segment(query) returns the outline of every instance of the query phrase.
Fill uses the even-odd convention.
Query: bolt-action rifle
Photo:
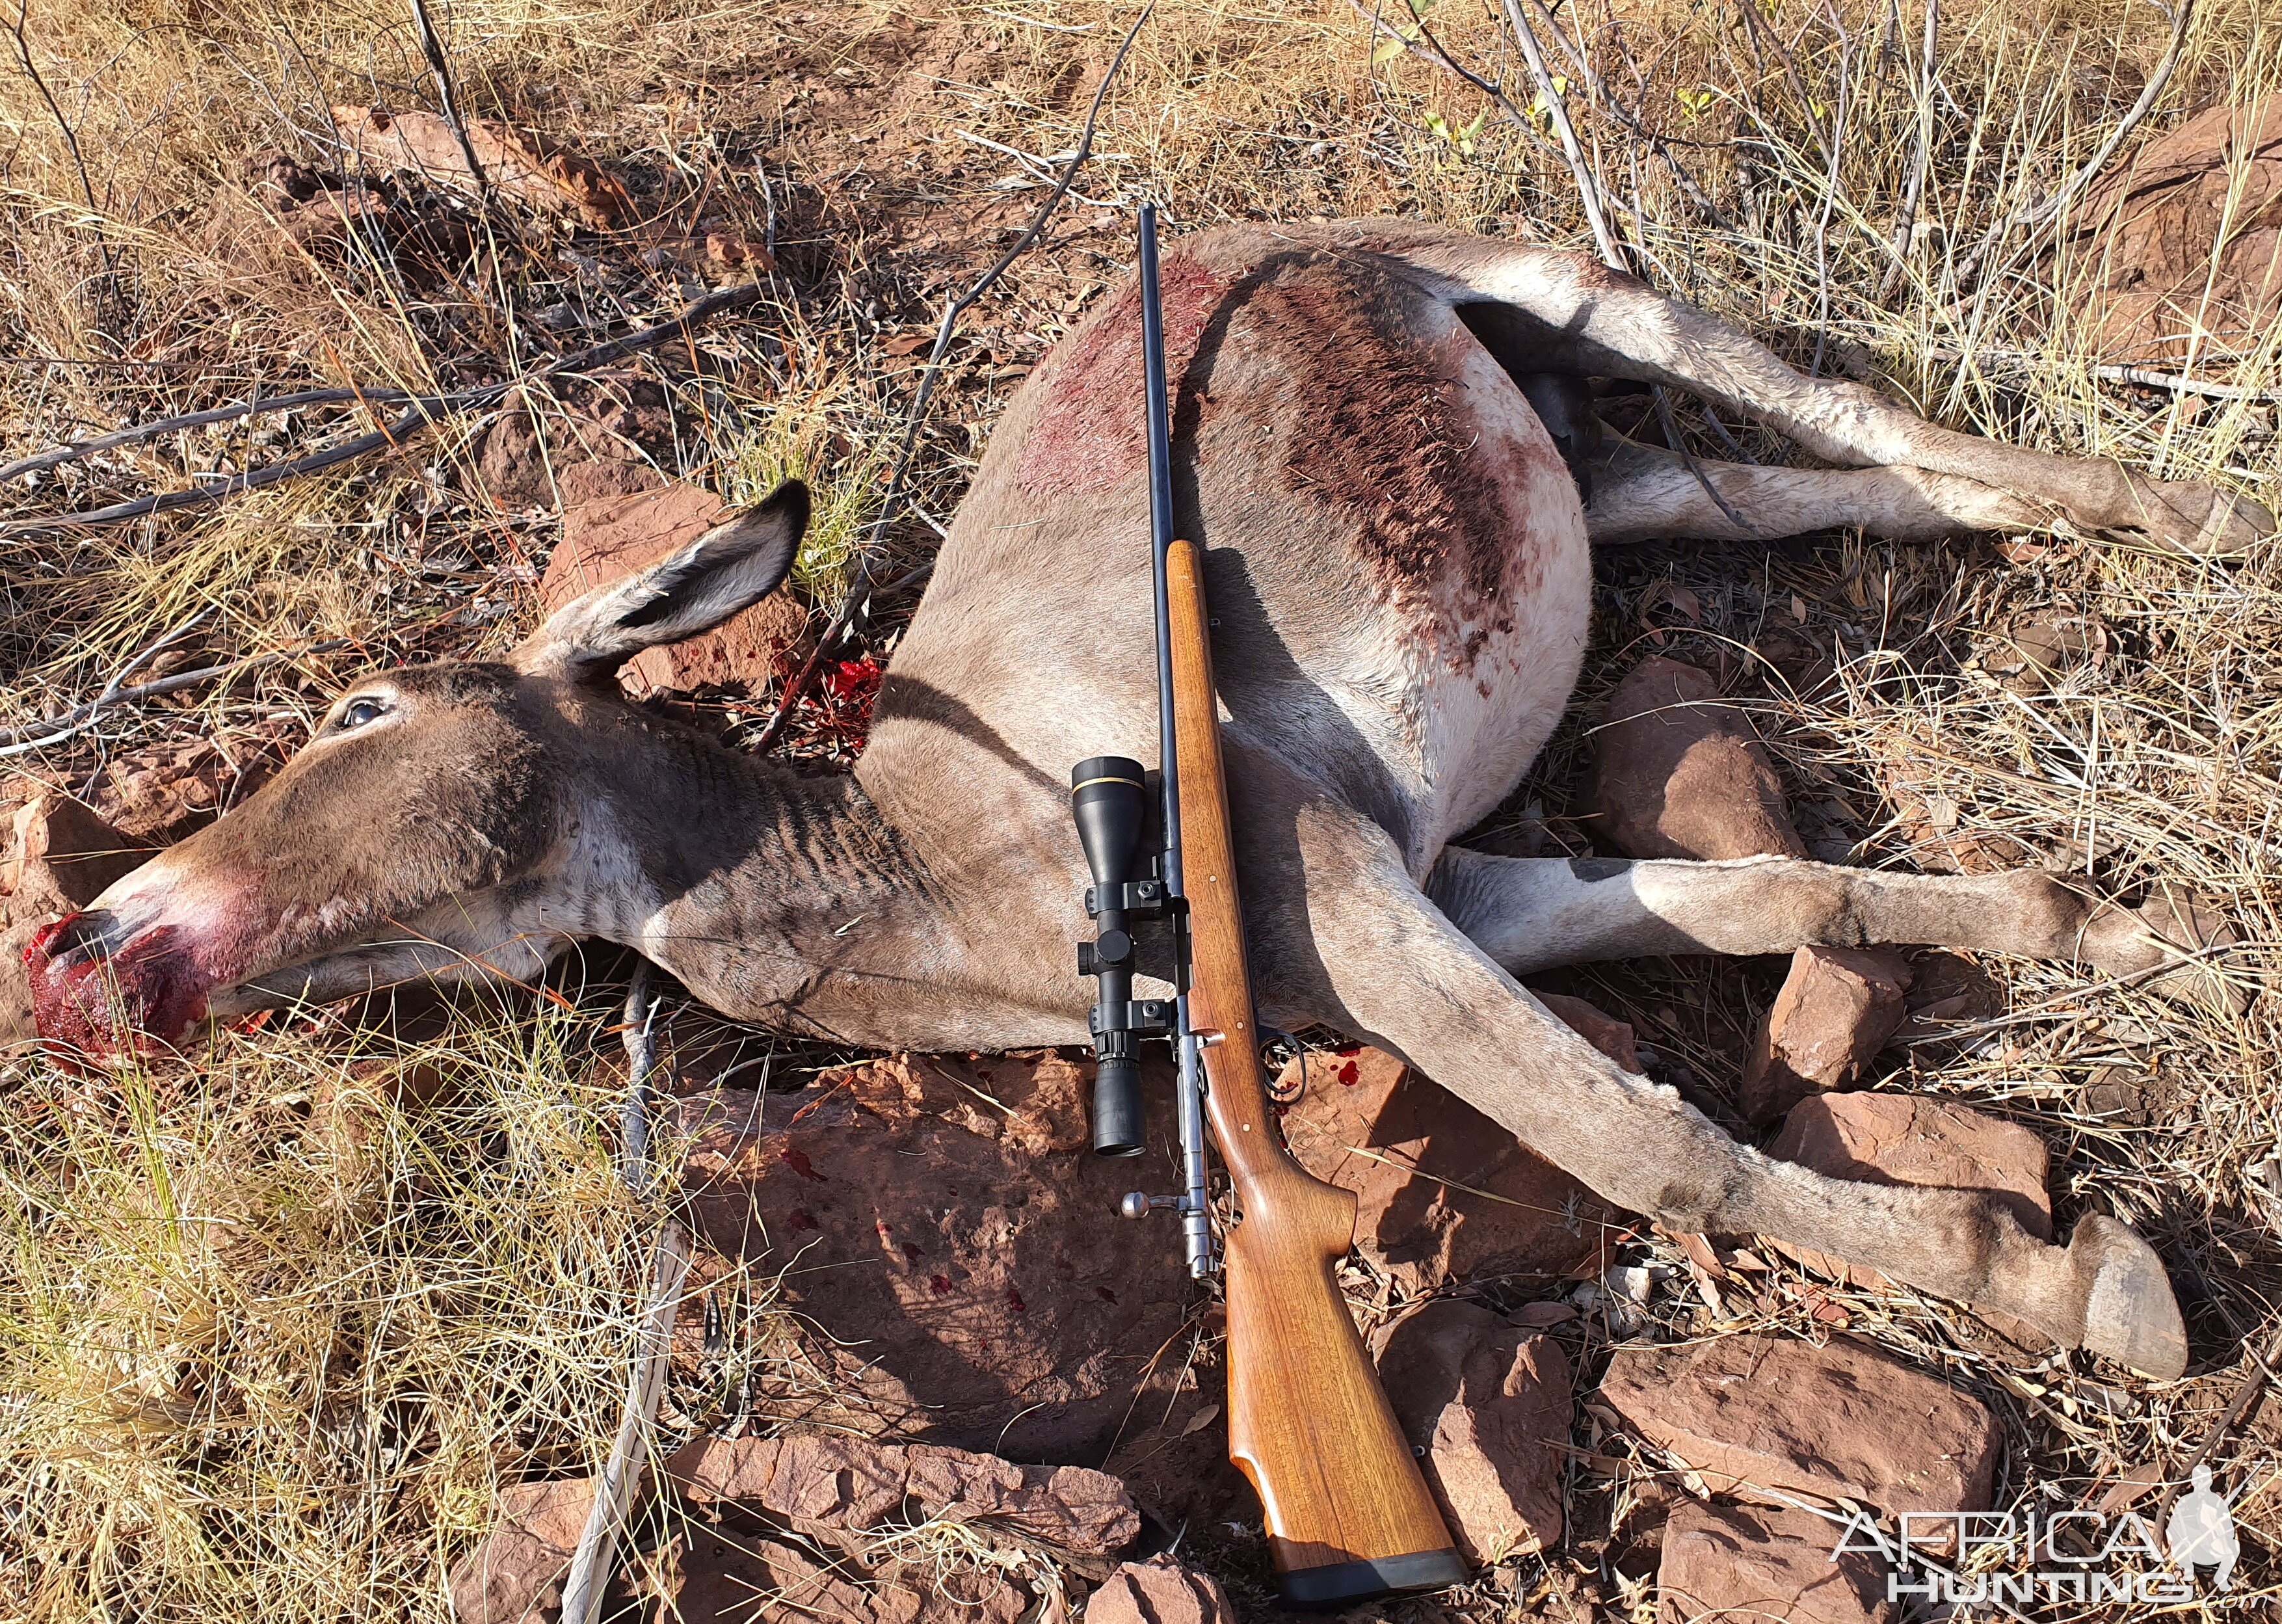
[[[1097,939],[1079,945],[1079,971],[1099,978],[1091,1023],[1098,1060],[1092,1125],[1095,1154],[1123,1157],[1145,1147],[1136,1042],[1169,1038],[1179,1067],[1176,1101],[1184,1189],[1177,1196],[1127,1195],[1120,1210],[1136,1219],[1161,1206],[1179,1213],[1191,1276],[1223,1273],[1227,1311],[1230,1455],[1261,1496],[1280,1589],[1287,1605],[1335,1607],[1390,1590],[1434,1589],[1463,1581],[1467,1573],[1378,1379],[1333,1274],[1353,1239],[1356,1198],[1306,1173],[1282,1143],[1267,1088],[1246,953],[1223,773],[1200,549],[1173,536],[1169,433],[1153,208],[1140,211],[1140,272],[1162,773],[1155,830],[1151,828],[1147,774],[1141,762],[1118,756],[1089,758],[1072,772],[1074,814],[1093,882],[1085,897]],[[1168,921],[1173,943],[1173,998],[1136,999],[1133,928],[1145,920]],[[1215,1252],[1206,1133],[1207,1119],[1241,1216]]]

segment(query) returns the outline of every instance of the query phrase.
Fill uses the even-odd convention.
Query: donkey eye
[[[366,697],[353,701],[342,711],[336,723],[337,731],[345,731],[366,725],[384,714],[387,706],[377,698]]]

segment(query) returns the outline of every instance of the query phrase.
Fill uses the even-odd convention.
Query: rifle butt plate
[[[1312,1610],[1341,1608],[1362,1600],[1392,1592],[1434,1590],[1466,1582],[1470,1573],[1465,1562],[1454,1549],[1446,1549],[1349,1561],[1285,1572],[1277,1574],[1281,1598],[1285,1606]]]

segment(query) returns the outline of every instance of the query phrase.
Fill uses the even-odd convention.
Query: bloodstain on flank
[[[815,1171],[807,1154],[795,1147],[788,1146],[780,1151],[780,1160],[799,1176],[809,1180],[824,1182],[824,1176]]]
[[[948,1294],[952,1289],[951,1282],[945,1277],[939,1274],[930,1276],[929,1284],[931,1292],[935,1294]]]
[[[1103,315],[1083,331],[1055,365],[1046,402],[1022,448],[1015,476],[1022,489],[1039,495],[1071,495],[1104,491],[1145,464],[1146,453],[1139,292],[1137,284],[1127,285]],[[1160,282],[1167,375],[1176,408],[1184,391],[1184,377],[1229,283],[1187,255],[1174,253],[1160,261]]]
[[[1295,383],[1291,444],[1284,471],[1285,486],[1350,513],[1362,524],[1358,547],[1381,589],[1392,597],[1425,589],[1455,571],[1469,614],[1501,601],[1515,541],[1509,499],[1481,450],[1471,404],[1443,344],[1416,333],[1412,307],[1427,297],[1365,267],[1327,260],[1305,261],[1268,276],[1248,300],[1247,322],[1280,354],[1284,372]]]
[[[1359,1082],[1359,1067],[1355,1061],[1348,1061],[1340,1067],[1336,1074],[1336,1079],[1341,1085],[1354,1086]]]
[[[788,1214],[788,1224],[796,1232],[816,1231],[819,1227],[813,1216],[803,1208],[793,1208]]]
[[[1018,1291],[1010,1287],[1005,1294],[1007,1305],[1014,1313],[1026,1313],[1027,1307]]]

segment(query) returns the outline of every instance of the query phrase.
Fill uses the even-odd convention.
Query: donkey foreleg
[[[1634,442],[1604,430],[1601,451],[1585,466],[1591,494],[1585,511],[1590,539],[1595,547],[1653,540],[1764,540],[1846,526],[1898,541],[1927,541],[1974,532],[2065,528],[2065,517],[2051,506],[1964,478],[1907,467],[1824,470],[1756,466],[1698,459],[1694,467],[1674,452]]]
[[[1770,857],[1719,862],[1504,858],[1454,846],[1446,848],[1426,883],[1427,893],[1456,929],[1514,975],[1567,965],[1676,953],[1778,954],[1808,945],[1924,944],[2082,963],[2115,977],[2140,976],[2177,961],[2180,953],[2138,914],[2041,870],[1975,876],[1926,876]]]
[[[2176,1377],[2186,1362],[2184,1330],[2159,1259],[2129,1228],[2102,1216],[2084,1218],[2067,1249],[2044,1245],[1983,1193],[1926,1187],[1880,1186],[1828,1178],[1741,1146],[1668,1089],[1626,1073],[1554,1018],[1409,881],[1391,841],[1362,820],[1303,812],[1293,825],[1308,875],[1306,935],[1263,943],[1267,967],[1284,997],[1310,1006],[1314,1016],[1393,1049],[1612,1202],[1680,1232],[1767,1234],[1861,1263],[1929,1292],[2015,1314],[2064,1347],[2084,1346],[2151,1374]],[[1267,852],[1246,866],[1261,873]]]

